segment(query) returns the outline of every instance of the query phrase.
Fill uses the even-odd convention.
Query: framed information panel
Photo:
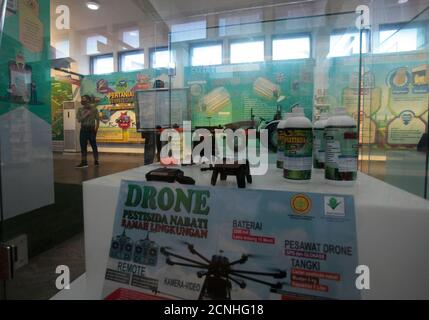
[[[189,97],[188,98],[189,92],[187,88],[183,88],[179,89],[172,89],[171,91],[167,89],[162,89],[142,91],[137,91],[135,94],[135,101],[137,120],[137,130],[140,131],[153,130],[160,127],[163,128],[167,128],[171,126],[182,126],[183,121],[190,120]],[[171,111],[170,108],[170,94],[171,96]]]

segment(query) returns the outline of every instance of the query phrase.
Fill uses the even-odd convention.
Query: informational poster
[[[103,297],[110,300],[123,299],[252,300],[268,299],[275,300],[300,299],[360,299],[360,294],[355,285],[356,277],[355,272],[358,262],[354,200],[353,196],[270,191],[234,190],[220,188],[188,186],[130,181],[122,181],[118,202],[106,274]]]
[[[110,142],[126,143],[143,142],[141,135],[137,138],[136,123],[136,116],[133,103],[130,105],[115,105],[99,106],[97,107],[100,113],[100,126],[97,138],[99,142],[109,143]]]
[[[407,53],[381,54],[364,59],[364,73],[362,79],[363,90],[361,92],[361,106],[359,110],[359,77],[357,57],[333,58],[330,74],[330,95],[336,98],[337,105],[344,105],[352,117],[363,113],[366,117],[361,119],[365,130],[370,130],[362,134],[362,143],[369,144],[375,144],[383,148],[387,147],[392,149],[415,148],[427,130],[427,119],[424,115],[429,107],[429,55],[423,52],[419,53]]]
[[[123,144],[138,143],[142,143],[144,140],[137,129],[138,121],[135,105],[135,97],[137,92],[151,90],[156,80],[168,80],[168,76],[161,70],[142,70],[138,72],[121,72],[103,75],[92,75],[84,78],[81,83],[81,94],[93,96],[99,101],[98,106],[101,122],[97,138],[99,142],[106,143],[118,143]]]
[[[39,0],[19,0],[19,20],[20,40],[24,47],[30,51],[34,53],[38,53],[43,50],[44,32],[44,27],[39,17]]]
[[[344,106],[350,115],[356,113],[359,105],[359,94],[361,94],[361,102],[363,105],[366,113],[370,115],[375,114],[381,109],[382,99],[382,90],[380,87],[376,86],[376,82],[374,73],[367,71],[363,76],[362,86],[363,84],[363,90],[359,90],[359,73],[355,72],[350,74],[349,84],[348,87],[343,90],[343,97],[342,97]]]
[[[306,116],[312,120],[313,108],[314,86],[313,76],[314,61],[309,59],[291,61],[258,63],[216,66],[190,67],[185,68],[185,85],[190,88],[192,111],[192,121],[194,126],[216,126],[251,120],[253,116],[271,121],[279,110],[283,113],[290,112],[293,105],[298,104],[305,109]]]
[[[73,99],[72,85],[69,83],[52,79],[52,92],[51,96],[52,118],[52,137],[53,141],[64,141],[64,126],[63,103],[66,101],[72,101]]]
[[[427,131],[427,123],[420,117],[416,117],[414,112],[410,110],[404,110],[399,116],[394,118],[388,125],[387,134],[387,144],[391,146],[411,147],[415,147],[419,143],[422,138],[423,134]]]

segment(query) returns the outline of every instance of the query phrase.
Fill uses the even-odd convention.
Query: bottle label
[[[284,165],[284,158],[285,148],[284,150],[285,144],[286,133],[285,129],[278,129],[277,131],[278,137],[278,141],[277,164],[277,168],[282,169],[283,169]]]
[[[286,136],[285,140],[284,177],[290,180],[297,180],[302,181],[311,179],[313,159],[313,131],[310,129],[285,129]]]
[[[336,181],[354,181],[357,179],[358,163],[358,133],[356,127],[335,127],[333,128],[326,128],[325,134],[326,142],[326,154],[325,173],[326,179]]]
[[[325,136],[325,130],[323,129],[314,129],[314,148],[313,146],[314,154],[314,162],[313,164],[315,169],[324,169],[325,167],[325,157],[326,159],[325,146],[326,146],[325,141],[324,134]]]

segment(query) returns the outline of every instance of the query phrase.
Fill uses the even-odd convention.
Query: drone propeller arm
[[[276,288],[278,285],[279,284],[275,284],[264,281],[250,277],[238,274],[234,272],[231,273],[231,274],[238,277],[251,281],[268,286],[272,288]]]
[[[244,255],[238,260],[230,263],[229,266],[233,266],[239,264],[245,264],[248,260],[249,257]]]
[[[238,280],[231,277],[228,277],[229,281],[230,280],[239,286],[240,288],[245,289],[246,287],[246,283],[243,281]]]
[[[233,272],[241,274],[246,274],[250,275],[263,276],[272,277],[276,279],[282,279],[286,277],[286,272],[269,273],[257,272],[241,270],[232,270]]]
[[[166,250],[164,250],[163,254],[168,257],[172,257],[186,261],[192,263],[199,265],[203,267],[207,267],[206,265],[198,261],[181,256],[170,252]]]
[[[195,246],[189,245],[188,244],[188,248],[191,254],[195,255],[206,262],[210,264],[211,262],[211,261],[198,252],[194,247]]]
[[[167,262],[167,264],[176,266],[180,266],[193,268],[200,269],[208,269],[208,266],[202,265],[195,265],[183,263],[173,261],[168,259]]]

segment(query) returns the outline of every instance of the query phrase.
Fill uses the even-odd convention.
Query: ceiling
[[[325,0],[183,0],[179,1],[165,0],[149,0],[153,6],[157,11],[164,21],[168,21],[174,19],[205,14],[211,14],[221,12],[259,7],[265,6],[264,7],[282,4],[293,3],[300,3],[319,2]]]
[[[391,18],[395,15],[389,7],[403,15],[403,11],[397,0],[279,0],[98,0],[102,7],[97,11],[88,10],[85,5],[86,0],[51,0],[52,6],[51,15],[55,19],[55,8],[59,5],[68,5],[71,11],[71,29],[75,31],[92,30],[109,26],[131,23],[148,23],[161,22],[169,25],[172,21],[199,15],[208,15],[225,12],[237,12],[252,8],[263,7],[271,7],[273,11],[280,7],[286,12],[291,15],[299,14],[300,16],[309,15],[320,13],[326,13],[350,11],[354,11],[357,5],[364,3],[370,3],[372,9],[379,7],[384,10],[376,10],[380,13],[387,11]],[[409,18],[422,7],[428,5],[427,0],[410,0],[402,8],[407,8],[410,12]],[[291,6],[282,6],[282,4]]]
[[[96,11],[92,11],[86,8],[86,0],[51,0],[52,7],[51,16],[55,16],[55,8],[59,5],[67,5],[70,9],[71,18],[70,21],[72,30],[79,31],[104,27],[110,25],[121,24],[129,22],[133,22],[142,21],[148,19],[147,14],[139,8],[133,0],[98,0],[101,4],[100,9]]]

